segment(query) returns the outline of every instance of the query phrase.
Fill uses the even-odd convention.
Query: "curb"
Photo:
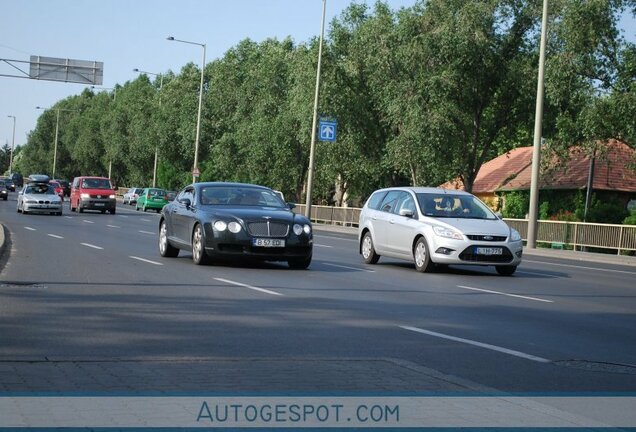
[[[0,223],[0,256],[1,258],[4,253],[5,247],[5,229],[4,225]]]
[[[524,256],[540,257],[544,257],[594,263],[630,266],[631,267],[636,267],[636,257],[614,255],[590,252],[584,252],[563,250],[559,250],[539,248],[531,249],[524,247],[523,252]],[[335,225],[313,223],[314,230],[320,232],[328,232],[352,235],[357,237],[358,232],[358,228]]]

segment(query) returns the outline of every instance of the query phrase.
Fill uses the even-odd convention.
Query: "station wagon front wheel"
[[[419,272],[430,272],[434,269],[435,265],[431,260],[428,246],[424,237],[420,237],[416,243],[413,251],[416,270]]]

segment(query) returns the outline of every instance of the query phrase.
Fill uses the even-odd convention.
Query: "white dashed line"
[[[146,222],[151,222],[151,220],[143,218],[142,218],[139,220]]]
[[[31,227],[25,226],[24,228],[30,231],[36,231],[36,229]]]
[[[123,218],[127,218],[130,216],[118,214],[118,216]]]
[[[245,284],[242,283],[229,280],[220,278],[213,278],[216,280],[225,283],[239,286],[247,288],[253,290],[261,292],[272,295],[281,296],[283,296],[283,294],[273,291]]]
[[[86,223],[94,224],[94,221],[85,220],[81,220]]]
[[[64,237],[58,235],[52,234],[47,234],[48,236],[58,239],[63,239]]]
[[[551,300],[541,299],[539,298],[526,296],[513,294],[485,289],[476,288],[472,287],[464,286],[460,286],[456,286],[463,289],[482,292],[487,293],[519,298],[536,301],[550,303],[555,303]]]
[[[314,247],[332,248],[333,246],[318,244],[314,244]]]
[[[323,262],[322,264],[328,266],[329,266],[346,269],[359,271],[370,272],[375,272],[374,270],[370,270],[362,268],[351,267],[347,266]]]
[[[144,234],[154,235],[156,233],[147,231],[142,230],[137,231]]]
[[[550,360],[521,352],[489,344],[439,333],[414,327],[400,325],[399,327],[403,329],[427,335],[445,339],[463,343],[487,349],[499,352],[534,361],[544,363],[549,363]]]
[[[101,247],[87,243],[80,243],[81,245],[92,248],[100,250],[103,250],[103,247]]]
[[[157,262],[153,261],[139,257],[133,256],[129,256],[129,258],[144,262],[156,265],[162,266],[164,264]]]
[[[110,225],[106,225],[107,227],[114,228],[121,228],[120,226]]]
[[[73,219],[73,217],[69,216],[64,216],[64,217],[69,219]]]

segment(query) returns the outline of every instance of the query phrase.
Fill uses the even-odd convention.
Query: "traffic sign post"
[[[335,120],[320,119],[319,126],[319,141],[335,142],[337,135],[337,121]]]

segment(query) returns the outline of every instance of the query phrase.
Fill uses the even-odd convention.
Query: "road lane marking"
[[[110,225],[106,225],[107,227],[114,228],[121,228],[120,226]]]
[[[141,230],[137,231],[144,234],[148,234],[153,235],[156,233],[147,231]]]
[[[52,234],[47,234],[48,236],[58,239],[63,239],[64,237],[58,235]]]
[[[543,363],[550,363],[551,360],[518,351],[480,342],[444,334],[409,326],[398,325],[402,329],[445,339],[463,343],[487,349],[511,355],[533,361]]]
[[[123,218],[127,218],[130,216],[118,214],[118,216]]]
[[[36,229],[31,227],[25,226],[24,228],[30,231],[36,231]]]
[[[636,272],[632,271],[619,270],[613,269],[609,269],[593,267],[582,266],[569,264],[554,263],[541,261],[537,261],[524,259],[523,262],[535,263],[542,264],[565,267],[579,268],[582,269],[598,271],[613,272],[627,274],[631,274],[636,275]],[[615,265],[620,265],[619,263]]]
[[[129,258],[152,264],[161,266],[164,264],[157,262],[153,261],[139,257],[133,256],[129,256]]]
[[[317,233],[316,231],[313,232],[318,235],[317,236],[317,237],[324,238],[340,240],[345,241],[354,242],[358,243],[358,240],[354,239],[344,238],[334,236],[318,234]]]
[[[323,262],[322,264],[328,266],[329,266],[346,269],[354,270],[358,271],[371,272],[375,272],[374,270],[370,270],[362,268],[353,267],[335,264]]]
[[[92,248],[100,250],[103,250],[103,247],[101,247],[87,243],[80,243],[81,245]]]
[[[84,220],[82,220],[83,222],[92,224],[96,223],[94,221]]]
[[[151,222],[151,220],[143,218],[142,218],[139,220],[146,222]]]
[[[225,283],[239,286],[243,287],[268,294],[272,295],[283,296],[283,294],[273,291],[245,284],[221,278],[213,278],[218,281]]]
[[[459,285],[456,287],[464,289],[483,292],[487,293],[500,295],[519,298],[536,301],[550,303],[554,303],[554,301],[534,297],[512,294],[503,292],[477,288]]]
[[[332,248],[333,246],[318,244],[314,244],[314,247]]]
[[[64,216],[64,217],[69,219],[73,219],[73,217],[69,216]]]

